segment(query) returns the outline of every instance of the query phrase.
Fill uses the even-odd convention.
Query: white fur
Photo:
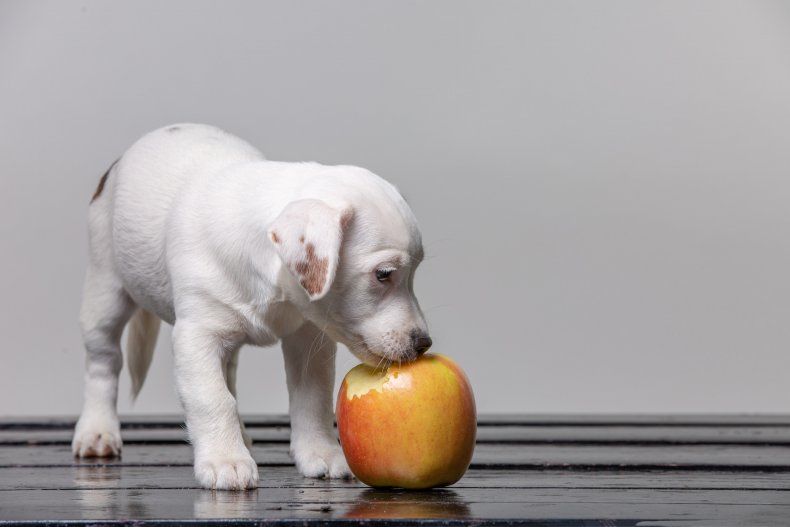
[[[89,207],[90,259],[85,282],[81,320],[87,353],[84,407],[74,435],[73,450],[79,456],[117,455],[122,448],[116,406],[118,376],[122,363],[119,335],[136,311],[126,351],[136,391],[143,383],[158,328],[157,317],[172,325],[176,381],[195,455],[195,475],[205,488],[236,489],[255,487],[259,475],[249,449],[250,442],[237,413],[235,388],[238,348],[244,344],[267,346],[282,340],[291,414],[291,452],[301,474],[313,477],[347,477],[350,473],[334,435],[332,403],[336,341],[344,344],[360,359],[370,364],[416,358],[415,335],[427,336],[425,322],[413,292],[413,274],[422,257],[421,238],[412,212],[394,187],[369,171],[356,167],[268,161],[251,145],[214,127],[184,123],[154,131],[137,141],[110,170],[103,190]],[[383,283],[375,277],[379,269],[394,270]]]

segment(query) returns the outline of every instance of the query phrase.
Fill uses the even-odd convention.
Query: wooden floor
[[[683,526],[790,525],[790,417],[645,417],[485,416],[481,419],[474,460],[468,474],[453,487],[426,491],[374,490],[354,481],[309,480],[298,476],[288,455],[288,423],[286,418],[269,416],[245,419],[254,441],[253,454],[260,466],[260,488],[245,492],[213,492],[195,488],[191,465],[192,454],[179,418],[125,418],[123,426],[123,459],[83,462],[73,460],[69,446],[73,419],[0,419],[0,525],[105,524],[174,525],[197,521],[203,525],[295,525],[327,523],[372,523],[456,525]]]

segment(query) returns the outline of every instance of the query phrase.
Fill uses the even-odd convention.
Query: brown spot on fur
[[[280,240],[276,233],[277,232],[272,231],[271,234],[271,238],[274,243],[279,244],[280,242]]]
[[[104,188],[107,179],[112,169],[113,169],[120,159],[112,163],[112,164],[103,175],[100,180],[98,185],[91,199],[90,203],[93,203],[101,194]]]
[[[304,244],[305,240],[305,238],[306,237],[302,236],[301,235],[299,239],[300,243]]]
[[[306,260],[296,263],[295,268],[296,272],[302,277],[300,283],[310,295],[316,295],[322,290],[327,279],[329,262],[328,258],[319,258],[315,253],[315,247],[311,242],[305,245],[306,253]]]
[[[349,209],[343,213],[340,219],[341,229],[345,231],[348,226],[348,225],[353,217],[354,213],[352,209]]]

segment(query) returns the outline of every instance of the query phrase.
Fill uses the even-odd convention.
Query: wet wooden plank
[[[477,443],[550,444],[603,444],[680,445],[687,444],[710,445],[790,445],[790,427],[694,427],[678,426],[672,427],[650,426],[631,427],[627,426],[582,427],[530,425],[526,426],[479,426]],[[70,445],[73,429],[31,429],[15,428],[0,431],[0,445]],[[187,437],[185,429],[181,427],[162,427],[153,429],[141,428],[126,428],[121,432],[125,444],[161,444],[185,442]],[[289,442],[290,428],[283,426],[262,427],[248,426],[248,431],[256,443],[285,443]]]
[[[784,525],[790,516],[790,419],[782,416],[638,416],[488,416],[481,419],[479,440],[471,470],[453,487],[422,492],[369,489],[359,482],[315,480],[300,477],[287,453],[288,423],[284,416],[255,416],[246,420],[256,443],[252,450],[261,468],[260,488],[249,492],[212,492],[196,488],[191,466],[192,454],[178,417],[141,417],[124,421],[123,434],[126,441],[123,459],[75,461],[68,450],[73,419],[36,420],[0,419],[0,525],[57,525],[108,524],[152,527],[199,520],[200,525],[289,525],[309,523],[344,522],[360,525],[387,520],[396,525],[569,525],[641,526]]]
[[[496,488],[529,489],[541,488],[612,489],[781,490],[790,491],[790,472],[754,472],[649,470],[645,471],[585,471],[508,469],[500,470],[472,469],[451,488]],[[196,487],[191,466],[161,467],[116,465],[112,466],[33,467],[14,467],[0,469],[0,491],[13,490],[61,490],[87,488],[167,489]],[[281,467],[261,467],[259,488],[283,487],[296,488],[314,487],[329,488],[365,488],[364,484],[355,480],[329,480],[306,478],[298,474],[294,466]]]
[[[325,520],[385,518],[416,519],[498,520],[587,522],[616,520],[635,524],[639,520],[664,521],[717,521],[729,525],[779,524],[790,517],[790,491],[709,491],[570,489],[536,489],[526,492],[522,489],[436,489],[428,491],[408,491],[340,488],[270,489],[241,492],[216,492],[193,489],[89,489],[74,491],[0,491],[2,519],[6,521],[31,520],[42,521],[107,520],[133,518],[137,522],[148,519],[189,520],[197,519],[280,520]]]
[[[481,444],[476,446],[471,466],[478,468],[553,468],[602,469],[628,467],[645,469],[654,468],[695,469],[718,467],[723,469],[774,470],[790,470],[790,446],[710,446],[706,445],[662,446],[510,445],[493,445]],[[166,444],[162,445],[125,445],[122,459],[96,459],[74,460],[67,445],[34,447],[0,446],[0,467],[31,466],[110,465],[153,465],[182,466],[192,464],[192,450],[188,444]],[[289,465],[293,462],[288,456],[288,444],[253,444],[252,454],[260,465]]]

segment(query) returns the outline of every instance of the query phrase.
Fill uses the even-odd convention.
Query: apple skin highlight
[[[365,484],[375,487],[396,487],[418,489],[451,485],[463,476],[471,462],[476,436],[476,407],[470,383],[461,368],[448,357],[437,354],[427,354],[414,361],[379,371],[362,363],[349,371],[340,387],[336,411],[341,445],[352,472]]]

